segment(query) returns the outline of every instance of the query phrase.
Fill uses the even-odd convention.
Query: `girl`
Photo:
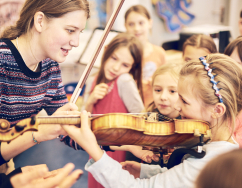
[[[152,89],[153,97],[154,101],[150,104],[146,110],[148,112],[158,112],[158,114],[161,114],[163,118],[159,119],[159,121],[166,121],[179,117],[179,113],[176,109],[175,111],[174,105],[178,99],[179,97],[177,92],[177,88],[179,73],[181,65],[181,64],[170,63],[168,64],[163,65],[156,70],[152,77]],[[132,161],[136,161],[140,162],[140,159],[139,159],[134,156],[129,152],[127,152],[126,155],[126,160]],[[152,164],[158,164],[161,162],[157,163],[153,162]]]
[[[184,42],[182,52],[183,50],[183,59],[184,61],[188,61],[192,59],[196,59],[202,56],[213,53],[217,53],[216,45],[211,37],[206,35],[199,34],[197,35],[193,35],[190,37]]]
[[[134,37],[130,35],[125,33],[121,33],[114,38],[106,48],[102,58],[101,66],[97,76],[94,81],[91,89],[91,93],[85,105],[85,109],[95,114],[115,112],[132,113],[138,113],[142,111],[144,107],[140,95],[142,96],[141,74],[142,70],[141,66],[142,52],[142,48],[140,42]]]
[[[85,109],[95,114],[101,114],[118,112],[125,113],[140,113],[144,108],[140,93],[142,97],[141,73],[142,47],[138,39],[133,36],[126,33],[121,33],[116,36],[109,44],[106,48],[102,58],[101,65],[99,72],[92,85],[92,90],[88,99],[86,103]],[[108,155],[120,162],[125,161],[125,151],[116,151],[114,152],[108,152]],[[88,179],[88,185],[90,188],[95,187],[102,187],[92,178],[91,174]]]
[[[224,54],[230,56],[232,58],[240,64],[242,64],[242,36],[240,36],[238,37],[230,43],[229,44],[226,48],[224,52]]]
[[[76,140],[93,158],[86,164],[85,169],[92,173],[96,179],[106,187],[160,187],[194,187],[194,183],[199,173],[206,164],[212,159],[218,155],[232,150],[238,148],[238,144],[232,139],[230,128],[234,127],[236,116],[242,107],[241,95],[242,79],[242,69],[233,59],[221,54],[211,54],[206,57],[202,57],[198,60],[191,60],[182,67],[178,83],[178,90],[179,98],[175,107],[179,112],[183,119],[196,119],[209,122],[212,135],[211,141],[203,146],[203,150],[207,153],[204,157],[200,159],[192,157],[189,157],[180,164],[168,170],[167,168],[161,168],[157,165],[152,166],[143,164],[135,163],[132,174],[141,178],[135,178],[125,170],[123,170],[121,165],[107,156],[98,146],[95,137],[90,129],[88,125],[88,117],[86,112],[82,112],[82,127],[79,129],[74,126],[64,126],[64,128],[72,138]]]
[[[89,16],[89,3],[85,0],[74,0],[70,1],[62,0],[41,0],[26,0],[24,5],[21,11],[19,19],[15,25],[8,28],[2,33],[0,41],[0,99],[1,103],[0,114],[0,119],[7,119],[12,126],[21,120],[37,114],[44,108],[49,115],[62,115],[69,111],[74,111],[69,113],[78,115],[77,106],[70,104],[64,105],[68,102],[64,90],[62,82],[60,69],[58,63],[64,62],[69,51],[74,47],[78,46],[79,35],[85,27],[86,21]],[[0,161],[3,163],[31,147],[45,141],[54,139],[61,134],[66,134],[60,125],[43,125],[39,126],[38,132],[27,132],[17,138],[9,143],[2,143]],[[38,145],[36,149],[42,146]]]
[[[240,14],[239,23],[238,24],[239,28],[240,36],[242,36],[242,11],[241,9]]]
[[[242,36],[240,36],[234,40],[230,43],[229,44],[226,48],[224,52],[224,54],[230,56],[232,58],[241,65],[242,65]],[[242,111],[238,114],[237,118],[237,122],[236,124],[234,136],[238,142],[240,146],[241,149],[242,145]]]
[[[132,34],[140,40],[142,44],[144,52],[144,55],[142,61],[142,66],[143,70],[142,75],[143,90],[144,102],[145,107],[146,107],[153,101],[152,94],[152,87],[150,82],[153,74],[158,67],[164,64],[165,64],[165,53],[164,49],[158,46],[151,44],[148,39],[152,26],[152,20],[149,13],[145,7],[141,5],[136,5],[131,7],[126,11],[125,16],[125,26],[128,33]]]
[[[150,104],[146,111],[149,112],[157,112],[171,119],[173,119],[179,116],[179,112],[175,110],[174,105],[178,99],[177,87],[180,68],[182,66],[179,64],[172,63],[163,65],[159,68],[158,68],[152,77],[152,89],[153,97],[154,101]]]

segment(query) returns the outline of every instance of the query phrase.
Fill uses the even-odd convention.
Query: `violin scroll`
[[[17,123],[14,127],[10,128],[11,127],[10,123],[6,120],[4,119],[0,119],[0,133],[1,131],[0,137],[0,141],[3,141],[8,142],[16,138],[24,133],[24,132],[29,131],[37,131],[38,129],[38,120],[37,122],[35,115],[34,117],[23,120]]]
[[[10,124],[7,120],[3,119],[0,119],[0,132],[5,133],[3,132],[7,132],[10,128]]]

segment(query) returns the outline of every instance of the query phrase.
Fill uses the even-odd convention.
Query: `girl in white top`
[[[180,164],[170,169],[149,165],[134,163],[133,168],[129,171],[140,178],[136,178],[127,171],[122,169],[122,165],[108,157],[100,148],[93,133],[88,125],[88,116],[86,112],[82,112],[82,120],[80,129],[73,126],[64,126],[64,128],[72,138],[76,140],[93,158],[86,164],[85,169],[93,174],[95,179],[105,187],[121,188],[128,187],[135,187],[139,188],[144,187],[148,188],[153,187],[179,188],[188,187],[194,187],[194,183],[199,173],[206,164],[212,159],[222,153],[230,151],[239,147],[232,139],[231,134],[236,120],[236,116],[242,107],[241,95],[242,79],[242,68],[233,60],[227,56],[220,54],[212,54],[196,60],[191,60],[182,67],[178,83],[178,90],[179,98],[175,107],[179,112],[183,119],[196,119],[209,122],[212,135],[211,141],[203,146],[203,150],[207,153],[204,157],[200,159],[189,157]]]

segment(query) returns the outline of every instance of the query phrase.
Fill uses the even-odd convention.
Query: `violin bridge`
[[[150,113],[148,117],[147,116],[147,121],[154,122],[158,121],[157,120],[157,113]]]

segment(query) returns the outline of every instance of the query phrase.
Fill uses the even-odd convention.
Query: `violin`
[[[96,137],[99,145],[108,146],[133,145],[157,147],[166,147],[183,146],[190,147],[198,143],[201,135],[204,135],[204,139],[207,140],[211,138],[211,132],[209,128],[209,123],[198,120],[176,120],[159,122],[152,120],[148,120],[143,116],[134,115],[122,113],[111,113],[92,118],[90,118],[91,129]],[[29,118],[21,121],[15,125],[11,130],[10,128],[10,123],[5,120],[0,120],[0,141],[10,141],[27,131],[38,131],[38,126],[42,124],[71,124],[80,127],[81,120],[79,115],[69,115],[67,116],[42,116]]]

